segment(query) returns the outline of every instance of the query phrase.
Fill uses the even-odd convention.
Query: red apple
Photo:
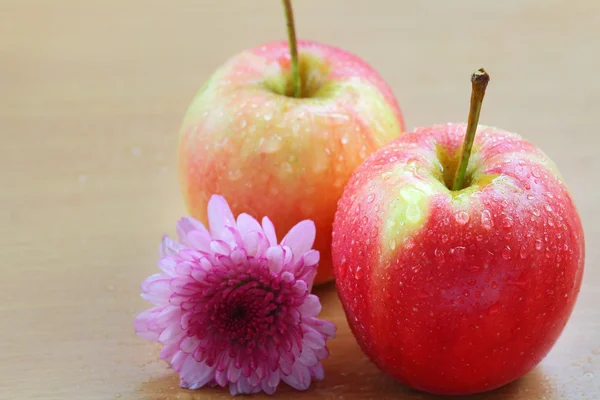
[[[274,42],[244,51],[227,61],[206,83],[190,105],[181,128],[178,158],[181,184],[185,201],[191,215],[205,222],[207,203],[213,193],[223,195],[228,201],[234,213],[248,212],[256,217],[269,216],[279,232],[284,232],[303,219],[313,219],[317,228],[315,247],[322,255],[315,284],[332,279],[330,247],[332,224],[338,200],[351,174],[371,153],[398,136],[403,130],[403,119],[393,93],[377,72],[356,56],[336,48],[315,42],[299,41],[298,46],[298,62],[301,86],[299,95],[295,98],[292,73],[293,65],[288,42]]]
[[[569,192],[554,163],[537,147],[518,135],[494,128],[479,126],[463,183],[456,191],[451,189],[461,157],[461,145],[467,126],[463,124],[448,124],[423,128],[403,135],[371,156],[353,175],[340,201],[334,224],[332,249],[337,286],[349,325],[362,349],[378,367],[397,380],[417,389],[437,394],[470,394],[494,389],[518,378],[532,369],[548,353],[565,327],[579,292],[584,266],[584,237],[579,216]]]

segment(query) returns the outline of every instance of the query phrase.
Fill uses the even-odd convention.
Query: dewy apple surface
[[[499,129],[481,126],[477,129],[463,183],[458,190],[450,190],[466,145],[462,143],[469,126],[462,124],[447,124],[422,128],[403,135],[372,155],[353,175],[340,201],[334,224],[332,249],[338,290],[350,326],[362,349],[377,366],[394,378],[414,388],[439,394],[467,394],[491,390],[519,378],[539,363],[551,349],[566,325],[580,290],[584,264],[584,236],[579,215],[568,189],[553,163],[538,147],[517,135]]]

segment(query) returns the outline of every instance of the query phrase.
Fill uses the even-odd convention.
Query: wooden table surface
[[[156,272],[157,245],[163,233],[173,233],[175,220],[185,213],[177,182],[175,155],[177,133],[185,108],[200,85],[226,59],[240,50],[269,40],[286,38],[279,1],[39,0],[1,0],[0,7],[0,246],[2,265],[0,284],[0,399],[217,399],[230,397],[227,392],[215,389],[192,392],[179,389],[177,377],[157,358],[159,347],[133,335],[132,318],[149,305],[139,297],[139,284],[147,276]],[[492,76],[481,122],[521,133],[546,151],[562,171],[582,215],[587,244],[587,262],[582,290],[570,322],[553,350],[535,370],[514,383],[478,398],[501,399],[600,399],[600,230],[599,127],[600,93],[600,1],[551,0],[459,1],[328,1],[307,0],[295,2],[298,36],[334,44],[362,56],[389,82],[404,110],[408,127],[466,119],[471,72],[483,65]],[[333,285],[317,290],[325,306],[322,315],[338,324],[338,337],[330,342],[331,356],[325,363],[326,379],[302,393],[281,387],[279,398],[365,399],[429,399],[392,381],[365,359],[349,331]]]

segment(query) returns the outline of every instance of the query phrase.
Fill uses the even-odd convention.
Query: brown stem
[[[301,97],[301,80],[298,59],[297,42],[295,30],[293,11],[291,3],[291,0],[282,0],[284,8],[286,21],[291,59],[292,74],[293,96],[297,98]]]
[[[470,102],[470,108],[465,136],[461,152],[460,163],[455,175],[452,187],[453,192],[462,189],[477,128],[482,104],[486,89],[490,78],[485,70],[482,67],[471,76],[472,90]]]

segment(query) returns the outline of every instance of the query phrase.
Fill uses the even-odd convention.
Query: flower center
[[[227,337],[231,340],[242,343],[265,340],[270,332],[270,328],[275,323],[280,305],[273,292],[255,282],[240,282],[236,286],[228,288],[214,299],[211,319],[218,333]]]

